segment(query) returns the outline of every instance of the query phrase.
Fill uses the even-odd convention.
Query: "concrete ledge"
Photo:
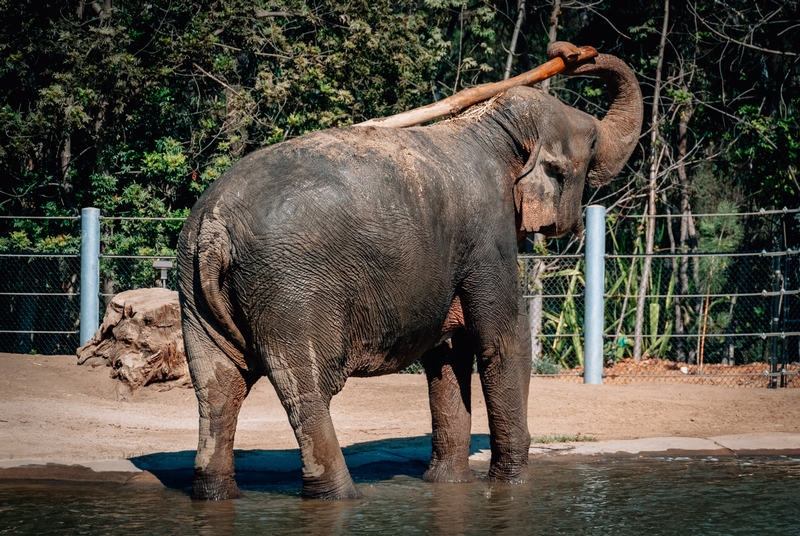
[[[678,455],[712,455],[716,456],[733,455],[733,453],[709,439],[695,438],[663,437],[650,438],[633,440],[618,440],[599,442],[577,442],[552,445],[532,446],[529,452],[533,455],[582,455],[586,456],[607,455],[634,455],[638,456],[655,454]]]
[[[776,433],[772,434],[749,434],[703,438],[660,437],[630,440],[617,440],[597,442],[579,442],[532,445],[529,453],[534,457],[568,455],[596,456],[601,455],[634,456],[656,455],[679,456],[735,456],[758,455],[800,455],[800,434]]]
[[[800,434],[782,433],[773,433],[771,434],[743,434],[711,437],[709,439],[728,449],[732,450],[738,455],[775,455],[800,456]]]

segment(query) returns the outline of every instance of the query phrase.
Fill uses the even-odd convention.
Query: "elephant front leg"
[[[489,421],[491,453],[491,463],[487,478],[491,480],[522,483],[529,479],[528,461],[530,440],[527,423],[527,405],[531,371],[531,349],[530,334],[525,307],[519,292],[519,278],[516,265],[503,262],[501,257],[496,264],[474,273],[464,282],[461,300],[467,332],[473,342]],[[506,259],[514,254],[509,250]]]
[[[489,419],[491,454],[491,462],[487,480],[517,483],[524,483],[530,479],[528,464],[530,441],[527,420],[528,395],[531,371],[530,335],[526,315],[520,314],[514,330],[505,337],[500,337],[491,344],[484,344],[484,350],[478,357],[478,366]]]
[[[422,359],[428,383],[429,397],[432,419],[432,452],[429,467],[423,476],[424,481],[435,482],[469,482],[474,479],[469,464],[471,429],[471,376],[473,360],[473,354],[467,346],[462,333],[458,333],[451,339],[453,347],[443,344],[428,352]]]

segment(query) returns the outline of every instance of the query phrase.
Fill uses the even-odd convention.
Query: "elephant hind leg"
[[[361,498],[360,492],[356,489],[345,462],[334,428],[329,409],[332,394],[320,385],[315,357],[309,364],[299,355],[293,359],[285,358],[281,355],[273,355],[270,361],[274,365],[268,368],[268,373],[278,396],[286,412],[296,437],[301,452],[303,485],[302,496],[306,498],[341,499],[352,499]],[[308,367],[293,368],[289,363],[307,363]]]
[[[239,369],[192,318],[184,317],[183,329],[189,367],[198,402],[199,414],[199,441],[195,460],[192,499],[215,500],[233,499],[241,495],[234,478],[234,460],[233,445],[238,416],[242,403],[259,376]]]
[[[473,352],[467,342],[463,332],[457,332],[452,338],[452,349],[446,344],[442,344],[426,353],[422,359],[428,383],[430,404],[432,417],[432,452],[429,467],[423,476],[424,481],[435,482],[469,482],[474,480],[469,464],[471,429],[471,377],[473,362]]]

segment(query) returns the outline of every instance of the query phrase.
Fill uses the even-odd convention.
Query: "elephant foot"
[[[493,482],[501,482],[515,484],[523,484],[531,481],[530,472],[526,459],[526,463],[508,464],[492,464],[486,477],[486,481]]]
[[[355,486],[352,480],[348,475],[347,481],[337,485],[333,485],[329,482],[311,481],[304,481],[302,491],[302,497],[309,499],[342,500],[355,499],[360,499],[364,497]]]
[[[470,468],[468,462],[462,463],[451,462],[451,463],[440,462],[436,463],[432,462],[423,476],[423,480],[427,482],[445,483],[474,482],[474,477]]]
[[[232,475],[226,476],[216,476],[200,475],[196,474],[192,486],[191,498],[197,500],[225,500],[239,498],[242,494],[237,485]]]

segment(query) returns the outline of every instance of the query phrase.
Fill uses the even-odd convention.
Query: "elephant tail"
[[[246,347],[245,338],[233,320],[233,305],[225,290],[223,282],[229,269],[232,252],[232,246],[227,227],[222,221],[214,218],[206,218],[201,224],[197,239],[196,257],[203,299],[210,310],[217,325],[208,331],[219,347],[242,369],[248,369],[244,355]]]

